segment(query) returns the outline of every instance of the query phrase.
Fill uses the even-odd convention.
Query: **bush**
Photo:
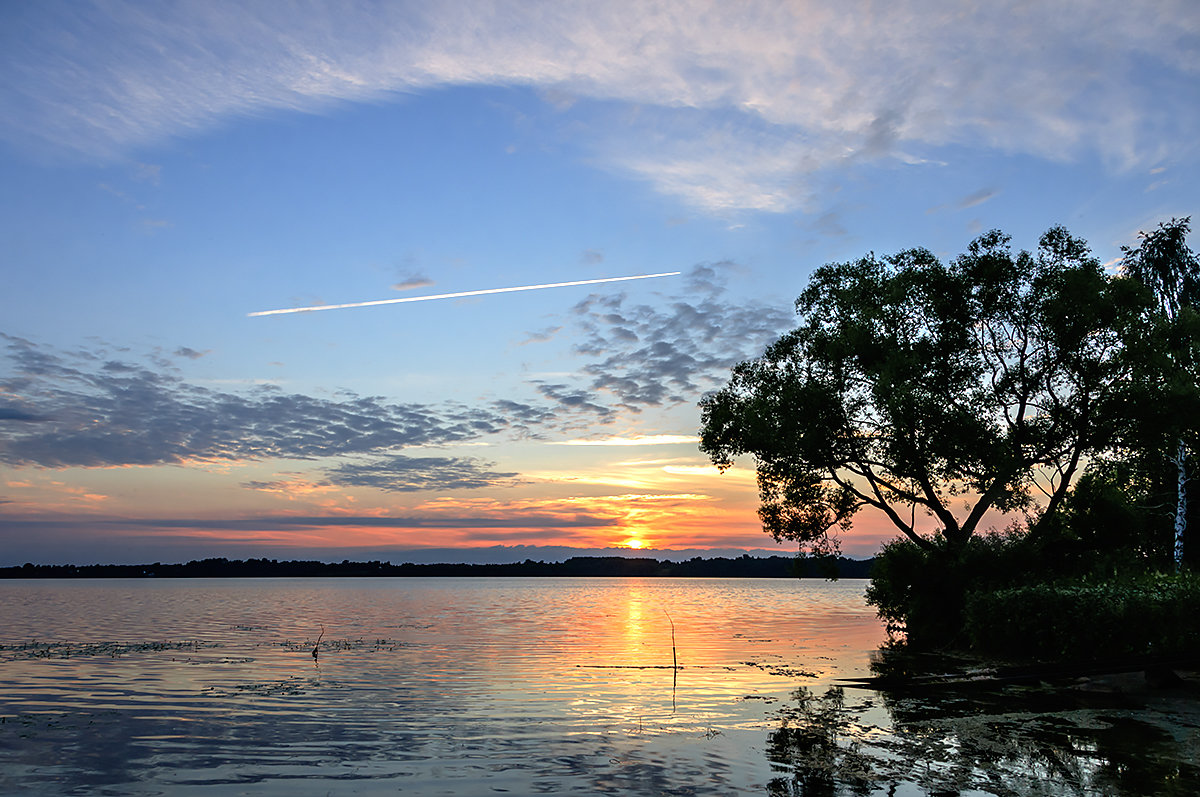
[[[1025,582],[1033,571],[1033,552],[1024,535],[1013,530],[971,538],[965,546],[954,547],[938,536],[931,549],[925,549],[906,539],[893,540],[885,545],[873,564],[866,598],[892,630],[905,630],[910,642],[928,646],[966,644],[962,634],[964,609],[967,593],[978,590],[1006,587]]]
[[[1059,513],[1042,521],[1032,533],[1020,527],[972,538],[963,546],[952,546],[939,536],[928,550],[904,538],[886,544],[874,563],[866,598],[893,630],[904,629],[910,643],[923,647],[947,646],[995,648],[989,640],[989,622],[998,625],[997,639],[1020,640],[1021,628],[1047,622],[1044,612],[1070,611],[1079,622],[1088,619],[1087,606],[1115,619],[1121,596],[1147,594],[1145,585],[1159,583],[1153,573],[1172,564],[1170,553],[1172,531],[1130,498],[1145,492],[1118,464],[1095,468],[1082,478]],[[1108,598],[1078,596],[1079,603],[1061,603],[1066,593],[1084,583],[1112,585]],[[1016,590],[1037,606],[1039,599],[1049,601],[1046,609],[1022,609],[1017,598],[987,601],[987,593]],[[965,613],[969,598],[975,601],[970,631]],[[1080,641],[1087,644],[1088,629],[1079,628]],[[1148,597],[1135,605],[1138,612],[1147,606]],[[1073,621],[1064,620],[1060,629],[1070,629]],[[1107,609],[1088,601],[1107,601]]]
[[[1054,657],[1087,658],[1145,654],[1170,656],[1200,655],[1200,576],[1190,573],[1119,578],[1104,582],[1074,581],[1017,586],[1003,589],[971,591],[966,597],[963,615],[965,640],[974,650],[1011,657]]]

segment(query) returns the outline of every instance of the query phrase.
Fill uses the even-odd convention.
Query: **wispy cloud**
[[[999,193],[998,189],[992,188],[983,188],[964,197],[957,203],[957,208],[961,210],[971,208],[982,204],[991,199]]]
[[[866,161],[922,162],[927,149],[950,143],[1061,160],[1094,154],[1116,167],[1156,162],[1165,151],[1182,151],[1200,122],[1195,86],[1200,62],[1193,40],[1200,31],[1200,12],[1192,0],[1135,3],[1002,0],[965,7],[926,0],[846,4],[837,0],[727,3],[714,0],[677,0],[654,4],[601,2],[554,4],[508,0],[439,4],[304,5],[302,13],[289,6],[213,0],[152,5],[114,0],[108,2],[40,3],[8,16],[0,69],[10,78],[0,86],[0,137],[32,147],[43,144],[96,157],[117,157],[148,144],[214,127],[230,118],[276,108],[319,113],[346,101],[381,101],[393,93],[460,85],[527,85],[582,125],[589,145],[606,163],[705,209],[785,210],[814,200],[813,181],[824,170]]]

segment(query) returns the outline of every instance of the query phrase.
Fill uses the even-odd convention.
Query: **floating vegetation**
[[[346,688],[344,684],[334,683],[321,679],[296,675],[292,675],[279,680],[246,683],[223,686],[210,685],[203,688],[200,693],[209,697],[255,696],[264,697],[283,697],[302,696],[314,689],[325,690]]]
[[[798,668],[783,664],[775,664],[751,661],[742,661],[744,665],[757,668],[771,675],[790,678],[816,678],[820,675],[815,672]]]
[[[267,696],[291,696],[304,694],[303,687],[311,685],[308,680],[294,676],[280,681],[263,683],[238,684],[233,687],[239,693]]]
[[[86,643],[60,642],[40,642],[36,641],[9,645],[0,644],[0,660],[10,661],[40,659],[63,659],[83,657],[103,657],[116,658],[131,654],[153,652],[176,651],[196,652],[201,650],[223,647],[220,643],[191,640],[183,641],[165,641],[130,643],[110,642]]]
[[[340,652],[347,651],[372,653],[377,652],[393,652],[400,648],[409,647],[410,643],[392,639],[377,639],[371,640],[359,639],[323,640],[319,638],[318,641],[306,640],[301,641],[287,640],[260,643],[260,646],[278,647],[289,651],[313,653],[317,651],[324,652]]]

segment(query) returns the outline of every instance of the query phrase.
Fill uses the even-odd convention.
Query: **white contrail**
[[[672,272],[565,282],[479,290],[433,295],[376,300],[351,303],[311,306],[252,312],[247,314],[251,317],[308,312],[323,310],[340,309],[425,301],[502,293],[585,285],[673,276],[682,274],[678,272]]]

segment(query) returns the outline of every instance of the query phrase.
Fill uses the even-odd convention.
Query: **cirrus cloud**
[[[150,5],[128,1],[48,2],[7,13],[0,67],[9,78],[0,88],[0,137],[25,146],[48,146],[90,157],[115,158],[171,137],[191,135],[268,108],[323,113],[345,102],[383,102],[398,94],[460,85],[533,87],[608,167],[642,179],[705,210],[786,210],[814,201],[813,185],[823,171],[867,161],[923,162],[931,148],[955,145],[1062,160],[1096,155],[1117,169],[1187,150],[1200,118],[1195,88],[1200,69],[1200,12],[1192,0],[1150,0],[1135,4],[1090,0],[1003,0],[966,6],[930,0],[801,0],[791,3],[678,0],[657,3],[484,1],[444,4],[288,4],[212,0]]]

